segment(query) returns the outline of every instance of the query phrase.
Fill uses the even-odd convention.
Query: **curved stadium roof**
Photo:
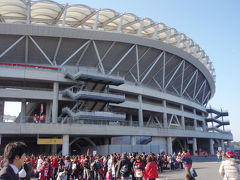
[[[87,6],[79,4],[71,5],[63,5],[53,1],[45,0],[34,1],[18,0],[0,0],[0,22],[7,23],[21,23],[41,25],[67,26],[75,28],[88,29],[102,31],[108,31],[139,36],[156,40],[169,44],[185,51],[200,61],[206,67],[215,80],[215,71],[209,58],[199,46],[184,34],[177,31],[176,29],[168,27],[162,23],[157,23],[149,18],[140,18],[133,14],[129,13],[125,13],[121,14],[111,9],[94,9]]]

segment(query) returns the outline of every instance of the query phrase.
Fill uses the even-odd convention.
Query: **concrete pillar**
[[[130,136],[131,140],[131,145],[136,145],[136,136]]]
[[[142,95],[138,95],[139,108],[138,113],[139,126],[141,126],[142,128],[143,124],[143,116],[142,101]]]
[[[1,146],[2,139],[2,135],[0,135],[0,144]]]
[[[4,104],[5,102],[4,101],[0,101],[0,122],[3,122],[4,112]]]
[[[109,138],[107,137],[105,138],[104,139],[104,143],[105,145],[109,145]]]
[[[48,103],[46,105],[46,123],[50,123],[51,121],[49,120],[51,120],[52,106],[52,102]]]
[[[194,117],[194,129],[197,130],[197,124],[196,113],[196,109],[193,109]]]
[[[132,126],[133,124],[132,114],[129,114],[129,125]]]
[[[215,154],[214,149],[214,140],[212,139],[209,140],[210,144],[210,155],[214,155]]]
[[[58,105],[59,89],[59,84],[58,82],[54,82],[53,87],[53,98],[52,113],[52,123],[57,123],[58,113]]]
[[[206,131],[207,126],[206,123],[205,118],[205,114],[206,113],[202,112],[202,117],[204,118],[203,123],[203,131]]]
[[[196,155],[197,155],[197,149],[198,151],[197,144],[197,139],[195,138],[193,138],[193,154]]]
[[[166,100],[163,100],[164,113],[163,114],[163,126],[164,128],[168,128],[167,114],[166,111]]]
[[[224,140],[221,140],[221,146],[223,151],[225,152],[225,149]]]
[[[185,120],[184,116],[181,116],[181,125],[182,129],[186,130],[185,129]],[[183,114],[184,112],[184,106],[182,105],[181,104],[180,108],[182,112]]]
[[[51,154],[53,155],[57,154],[57,144],[52,144],[51,147]]]
[[[167,152],[168,154],[172,154],[172,137],[167,137]]]
[[[63,135],[63,140],[62,151],[62,155],[64,155],[64,156],[69,154],[69,135]]]
[[[26,122],[26,99],[23,99],[21,102],[21,110],[20,123],[22,123]]]

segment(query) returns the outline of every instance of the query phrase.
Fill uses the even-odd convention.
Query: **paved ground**
[[[198,176],[197,178],[196,176],[196,180],[220,180],[222,179],[218,172],[219,166],[220,166],[220,162],[195,162],[194,161],[193,166],[196,169]],[[162,173],[158,179],[159,180],[184,180],[184,176],[185,174],[184,170],[181,170],[179,169],[175,171],[169,171],[169,170]]]
[[[222,179],[218,172],[219,166],[220,166],[220,162],[194,162],[192,166],[196,169],[198,176],[196,179],[197,180],[220,180]],[[161,174],[160,174],[158,179],[156,180],[184,180],[185,171],[181,169],[179,169],[174,171],[166,170]],[[37,179],[33,179],[31,180],[35,180]]]

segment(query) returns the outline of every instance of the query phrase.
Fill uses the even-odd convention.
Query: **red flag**
[[[40,116],[43,112],[43,107],[44,109],[43,104],[41,104],[40,109]]]

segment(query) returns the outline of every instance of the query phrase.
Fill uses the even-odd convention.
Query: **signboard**
[[[37,143],[38,144],[63,144],[63,139],[55,138],[56,139],[52,138],[54,139],[46,138],[38,138]]]

